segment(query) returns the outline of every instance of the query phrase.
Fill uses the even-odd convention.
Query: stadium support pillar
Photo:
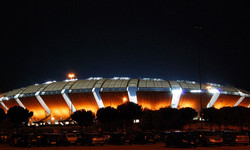
[[[238,101],[234,104],[234,107],[238,106],[243,100],[245,97],[243,96],[241,97],[240,97]]]
[[[213,107],[214,104],[218,98],[220,94],[220,92],[216,89],[214,88],[208,91],[213,94],[213,95],[208,104],[207,103],[207,108]]]
[[[61,93],[65,101],[69,107],[71,111],[71,113],[74,113],[76,110],[74,106],[67,93],[68,93],[68,90],[64,89],[61,91]]]
[[[181,88],[176,88],[171,90],[172,94],[171,108],[178,108],[179,101],[181,96],[182,90]]]
[[[3,97],[0,98],[0,103],[4,108],[7,112],[8,111],[8,107],[2,102]]]
[[[137,94],[136,96],[137,87],[128,87],[127,89],[128,93],[129,101],[134,103],[137,104],[138,103],[137,100]]]
[[[99,108],[104,108],[104,105],[101,98],[100,93],[99,95],[100,88],[93,88],[92,91],[95,99]]]
[[[39,91],[35,93],[35,96],[38,101],[47,113],[50,115],[50,110],[47,105],[46,105],[44,101],[39,94],[40,94],[40,91]]]
[[[18,97],[20,95],[18,94],[14,96],[14,98],[19,105],[20,106],[24,108],[25,110],[26,108],[22,103]]]

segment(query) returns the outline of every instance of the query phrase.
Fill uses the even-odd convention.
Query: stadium
[[[155,110],[165,107],[179,108],[190,107],[194,109],[198,112],[203,108],[215,107],[215,108],[239,106],[250,107],[250,92],[232,87],[228,87],[217,84],[213,84],[209,83],[205,84],[201,84],[191,81],[168,81],[160,79],[143,78],[139,79],[131,79],[127,77],[104,78],[98,77],[94,78],[92,77],[85,80],[72,79],[58,82],[54,81],[50,81],[42,84],[37,84],[26,87],[13,90],[0,95],[0,107],[6,111],[13,106],[20,106],[34,112],[30,122],[39,123],[57,124],[61,122],[69,120],[70,116],[74,111],[84,109],[96,113],[99,108],[110,106],[115,107],[128,101],[136,103],[140,105],[144,108]]]

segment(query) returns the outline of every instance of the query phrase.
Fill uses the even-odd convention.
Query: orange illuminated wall
[[[41,105],[36,98],[37,97],[25,97],[23,98],[19,98],[20,100],[23,104],[28,110],[33,112],[33,115],[32,120],[35,121],[39,121],[45,118],[46,117],[46,113],[44,112],[46,112],[42,106]]]
[[[161,92],[155,91],[137,91],[137,98],[138,104],[142,106],[143,108],[147,108],[153,110],[157,110],[164,107],[170,107],[172,98],[172,96],[171,92],[169,92],[163,91],[165,92],[159,91]]]
[[[238,106],[242,106],[247,107],[250,105],[250,97],[245,97],[243,100]]]
[[[68,93],[69,96],[72,102],[76,109],[77,110],[85,109],[86,110],[90,110],[94,113],[96,113],[99,108],[93,95],[93,93]]]
[[[70,109],[62,96],[63,95],[56,94],[58,95],[41,95],[42,98],[50,110],[51,114],[51,118],[55,117],[55,120],[64,120],[69,118],[70,116]]]
[[[181,96],[179,103],[179,108],[190,107],[194,109],[198,112],[200,112],[201,104],[200,97],[200,93],[183,93]],[[203,108],[207,108],[206,107],[210,100],[212,96],[211,94],[203,93],[202,92],[201,96]]]
[[[104,105],[104,107],[110,106],[116,108],[117,108],[117,106],[124,103],[123,100],[125,97],[128,101],[129,100],[128,97],[128,96],[127,92],[99,92],[100,95]]]
[[[15,99],[11,99],[9,100],[3,100],[3,102],[7,107],[9,109],[14,106],[20,106],[16,101]]]
[[[218,109],[224,107],[233,107],[234,104],[239,100],[240,96],[230,95],[221,94],[216,101],[213,106]]]

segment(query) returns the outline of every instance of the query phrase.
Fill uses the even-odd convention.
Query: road
[[[230,146],[212,147],[206,147],[188,148],[171,148],[165,147],[163,143],[159,143],[155,144],[139,145],[113,145],[95,146],[62,146],[44,147],[39,147],[25,148],[15,147],[11,147],[6,144],[0,144],[0,150],[23,150],[33,149],[38,150],[67,150],[71,149],[78,150],[157,150],[174,150],[185,149],[205,150],[209,150],[213,149],[218,150],[250,150],[250,145],[248,146]]]

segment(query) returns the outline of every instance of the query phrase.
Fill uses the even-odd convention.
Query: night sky
[[[60,1],[56,2],[46,1],[37,2],[9,1],[1,5],[1,76],[0,93],[37,83],[43,83],[49,80],[64,81],[68,72],[75,72],[78,79],[85,79],[89,77],[122,77],[141,78],[145,77],[154,78],[161,78],[167,80],[182,80],[199,81],[198,64],[198,51],[201,51],[201,71],[203,83],[210,82],[244,89],[250,91],[249,81],[250,73],[249,53],[250,45],[250,9],[245,0],[231,2],[214,0],[210,1],[194,0],[163,0],[121,1],[98,0],[94,1]],[[196,30],[197,25],[202,30]]]

